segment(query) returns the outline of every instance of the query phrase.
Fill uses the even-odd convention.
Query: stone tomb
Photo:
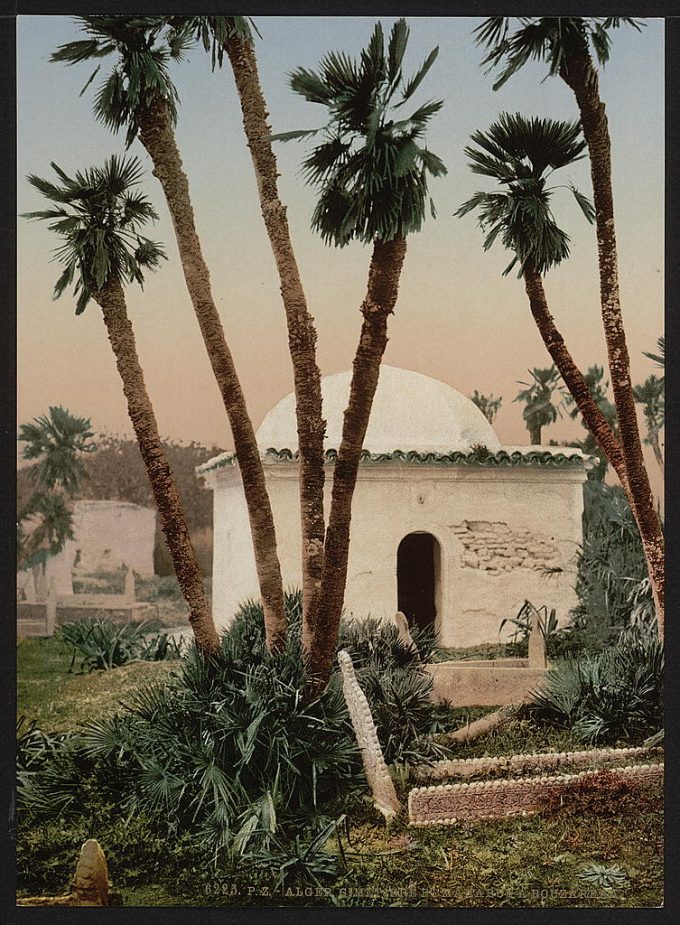
[[[515,616],[526,599],[554,610],[562,623],[577,602],[575,591],[577,552],[582,539],[583,484],[591,461],[577,449],[540,446],[503,447],[487,419],[469,399],[448,385],[416,372],[383,365],[367,432],[352,509],[352,529],[345,601],[346,615],[392,618],[396,610],[404,612],[411,627],[434,622],[442,646],[470,646],[498,641],[501,618]],[[248,515],[235,455],[227,453],[213,459],[197,469],[214,493],[214,540],[213,581],[214,617],[219,627],[227,627],[242,600],[259,597]],[[278,537],[278,548],[285,585],[301,586],[301,548],[295,398],[290,393],[265,416],[257,435]],[[349,371],[322,378],[324,413],[327,422],[325,503],[328,517],[334,464],[338,450],[351,376]]]

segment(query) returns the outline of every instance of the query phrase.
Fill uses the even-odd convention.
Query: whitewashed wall
[[[351,542],[345,605],[347,613],[392,617],[397,608],[397,548],[405,535],[421,530],[433,534],[441,546],[441,592],[438,617],[441,644],[468,646],[497,640],[501,618],[515,616],[526,597],[538,606],[555,607],[561,622],[575,604],[576,553],[582,538],[583,483],[587,474],[582,469],[397,466],[362,466],[354,498]],[[206,483],[214,487],[213,609],[217,625],[227,626],[242,599],[259,597],[248,519],[238,468],[228,466],[206,473]],[[301,579],[299,503],[296,464],[283,462],[264,464],[277,531],[279,553],[285,586],[299,586]],[[328,514],[332,468],[327,471],[326,498]],[[558,567],[563,571],[548,577],[538,569]]]

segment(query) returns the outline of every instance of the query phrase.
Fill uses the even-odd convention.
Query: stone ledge
[[[526,702],[532,692],[545,676],[546,669],[525,667],[525,664],[511,665],[496,665],[492,659],[484,662],[449,661],[428,664],[424,667],[433,678],[433,698],[439,703],[449,703],[455,707],[466,706],[501,706]]]
[[[427,787],[416,787],[409,792],[408,801],[409,824],[416,826],[439,825],[452,825],[460,822],[490,820],[539,812],[553,797],[564,793],[588,779],[595,780],[605,773],[619,782],[642,788],[656,785],[663,780],[664,764],[646,764],[608,770],[583,771],[577,774],[548,776],[511,780],[500,780],[440,785]]]
[[[593,749],[576,752],[546,752],[522,754],[507,756],[487,756],[475,758],[446,760],[430,766],[421,765],[413,769],[414,778],[422,780],[440,780],[455,777],[471,777],[496,772],[531,771],[549,768],[566,768],[590,764],[608,765],[623,761],[631,761],[647,756],[659,756],[664,752],[661,747],[640,746],[638,747]]]

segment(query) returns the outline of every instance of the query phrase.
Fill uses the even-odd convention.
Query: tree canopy
[[[299,68],[292,73],[290,83],[292,89],[309,101],[328,108],[329,122],[319,130],[286,132],[272,137],[279,140],[310,138],[322,133],[324,138],[303,161],[302,170],[306,181],[320,188],[320,194],[311,225],[325,241],[342,247],[354,239],[369,243],[375,240],[386,241],[419,230],[425,217],[427,197],[427,174],[438,178],[447,172],[443,162],[421,142],[427,125],[443,104],[441,100],[429,101],[416,108],[408,117],[398,112],[414,95],[437,57],[438,48],[433,49],[418,71],[408,80],[403,76],[402,65],[410,32],[404,19],[399,19],[393,27],[386,48],[381,23],[376,25],[368,45],[362,52],[358,61],[341,52],[331,52],[324,57],[317,72]],[[430,198],[430,211],[435,215],[434,204]]]
[[[131,190],[141,181],[142,169],[139,159],[112,155],[102,167],[92,167],[69,176],[55,163],[51,165],[60,180],[61,186],[31,174],[27,180],[47,198],[55,202],[55,208],[28,213],[23,217],[50,221],[48,228],[62,236],[63,242],[55,253],[55,259],[66,267],[54,287],[54,297],[58,299],[71,284],[77,297],[76,314],[82,313],[94,292],[100,290],[111,277],[123,283],[136,282],[143,286],[144,270],[156,268],[165,256],[160,244],[140,235],[138,230],[147,222],[156,220],[158,216],[145,195]]]
[[[553,171],[571,165],[581,158],[586,145],[581,136],[579,123],[535,117],[527,118],[518,113],[502,113],[486,132],[476,131],[471,137],[473,144],[464,149],[470,168],[474,173],[494,179],[504,188],[503,192],[477,192],[454,213],[461,217],[477,209],[480,226],[485,233],[484,250],[488,250],[499,236],[505,248],[513,252],[515,256],[503,273],[508,274],[518,262],[520,277],[528,266],[541,275],[569,256],[569,235],[557,225],[551,209],[552,195],[558,187],[545,185]],[[570,182],[568,186],[588,221],[592,222],[594,215],[591,201]]]

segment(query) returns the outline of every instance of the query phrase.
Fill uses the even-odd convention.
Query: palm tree
[[[45,572],[44,566],[48,557],[56,555],[63,549],[66,541],[73,538],[73,517],[71,507],[66,496],[58,492],[43,490],[37,490],[18,514],[18,567],[26,570],[38,566],[42,566],[40,578],[44,580]]]
[[[665,369],[665,336],[661,335],[657,340],[657,353],[654,353],[643,351],[643,355],[654,361],[657,366],[662,369]]]
[[[250,520],[257,572],[264,609],[267,643],[270,649],[281,647],[285,638],[285,617],[282,578],[277,552],[274,522],[254,430],[212,293],[209,274],[196,230],[188,182],[174,135],[177,112],[177,94],[167,70],[171,59],[181,59],[193,39],[183,31],[170,34],[166,20],[160,17],[80,17],[80,22],[89,39],[64,44],[52,56],[52,60],[71,64],[113,55],[117,58],[111,73],[96,93],[94,111],[97,118],[114,131],[125,128],[127,145],[138,137],[154,163],[153,173],[161,183],[172,219],[187,287],[211,364],[229,419]],[[99,66],[89,80],[96,76]]]
[[[630,500],[641,535],[656,603],[659,632],[663,633],[665,593],[664,539],[644,460],[630,372],[630,363],[620,304],[617,254],[611,173],[611,147],[605,105],[600,98],[598,73],[591,54],[591,47],[599,65],[605,66],[610,54],[610,30],[626,24],[639,30],[642,23],[629,17],[523,17],[513,32],[508,17],[494,17],[486,20],[476,31],[478,42],[490,49],[485,61],[491,68],[504,65],[494,87],[498,88],[531,59],[548,62],[550,74],[559,76],[573,91],[579,109],[583,131],[590,157],[598,251],[601,311],[613,391]]]
[[[300,67],[290,76],[291,89],[309,101],[327,108],[328,124],[313,132],[294,132],[275,137],[285,140],[323,135],[319,143],[303,162],[304,176],[321,191],[311,222],[326,243],[342,247],[355,239],[373,246],[366,295],[361,307],[363,319],[359,344],[354,359],[349,401],[345,411],[341,443],[335,465],[329,521],[325,539],[323,568],[318,599],[303,627],[303,644],[315,686],[324,687],[331,671],[345,589],[350,535],[351,504],[364,440],[387,339],[387,320],[395,307],[408,234],[419,230],[425,217],[427,198],[427,175],[440,176],[447,171],[440,159],[421,143],[428,121],[441,109],[441,101],[427,102],[405,117],[399,109],[411,99],[434,62],[439,49],[434,49],[413,77],[405,81],[401,68],[410,30],[401,19],[393,26],[386,49],[381,24],[376,25],[369,43],[357,61],[339,51],[326,54],[316,73]]]
[[[317,334],[312,316],[309,312],[290,236],[285,207],[279,198],[277,164],[272,145],[268,114],[259,80],[252,31],[245,17],[170,17],[170,23],[179,42],[188,34],[200,40],[206,51],[211,51],[213,66],[222,66],[224,54],[228,56],[234,77],[240,103],[244,129],[253,165],[262,215],[279,275],[281,292],[287,323],[289,348],[293,369],[300,467],[299,476],[302,538],[302,586],[303,614],[309,613],[314,605],[322,574],[325,525],[323,501],[324,485],[324,444],[325,425],[322,412],[321,379],[316,357]]]
[[[124,285],[134,282],[143,285],[144,271],[156,269],[164,255],[158,244],[140,234],[140,227],[158,217],[146,197],[133,188],[141,182],[142,170],[136,159],[111,156],[101,168],[90,168],[71,177],[53,163],[60,184],[31,175],[28,181],[55,205],[48,210],[29,213],[26,217],[50,221],[48,228],[60,235],[61,243],[54,256],[65,267],[55,286],[54,295],[58,299],[71,285],[77,298],[76,314],[82,314],[91,298],[100,306],[127,402],[128,410],[150,481],[179,584],[189,607],[189,617],[199,650],[208,655],[219,651],[219,643],[176,485],[161,442],[155,417],[138,358],[133,330],[127,314]]]
[[[469,397],[473,403],[480,409],[488,421],[492,423],[502,404],[502,397],[495,398],[492,394],[488,396],[480,393],[475,389],[473,395]]]
[[[636,401],[643,406],[643,410],[647,432],[645,439],[645,443],[652,447],[656,461],[663,473],[664,469],[664,461],[659,439],[659,435],[664,426],[665,404],[665,391],[663,378],[652,374],[647,378],[643,384],[634,387],[634,396]]]
[[[608,424],[617,435],[618,427],[616,419],[616,410],[609,398],[608,392],[610,384],[605,378],[604,366],[596,364],[586,370],[584,377],[594,401],[600,409]],[[571,406],[570,417],[575,420],[579,416],[579,411],[572,397],[567,395],[566,404]]]
[[[29,470],[30,478],[46,490],[59,488],[71,495],[75,494],[85,473],[81,458],[81,454],[93,452],[97,446],[92,440],[91,419],[78,417],[61,407],[50,407],[48,415],[41,415],[29,423],[20,425],[18,440],[24,443],[23,458],[33,462]]]
[[[555,422],[562,415],[563,396],[559,370],[553,365],[545,369],[535,368],[528,370],[531,378],[530,382],[519,381],[525,388],[519,391],[514,400],[524,402],[523,418],[529,432],[531,445],[541,446],[542,428]]]
[[[542,280],[543,275],[569,256],[569,237],[556,223],[551,210],[552,197],[557,187],[547,185],[548,177],[556,170],[574,163],[580,156],[585,146],[579,135],[579,124],[503,113],[487,132],[477,131],[470,137],[476,146],[464,148],[473,172],[495,180],[503,187],[501,192],[477,192],[457,210],[456,215],[463,216],[474,210],[478,211],[480,225],[485,234],[484,249],[488,250],[498,238],[514,257],[504,273],[509,273],[517,264],[524,283],[533,317],[544,342],[588,428],[604,451],[624,486],[628,480],[620,445],[612,429],[594,400],[587,382],[573,360],[549,310]],[[586,218],[592,219],[592,208],[588,200],[572,185],[568,185]]]
[[[39,568],[36,580],[45,589],[47,558],[58,554],[64,548],[66,541],[73,538],[73,518],[71,500],[85,474],[81,456],[96,450],[90,420],[73,415],[63,407],[50,407],[48,415],[41,415],[31,422],[20,426],[18,440],[24,443],[23,458],[32,463],[28,470],[29,477],[36,486],[29,499],[18,513],[18,566],[23,569]]]

